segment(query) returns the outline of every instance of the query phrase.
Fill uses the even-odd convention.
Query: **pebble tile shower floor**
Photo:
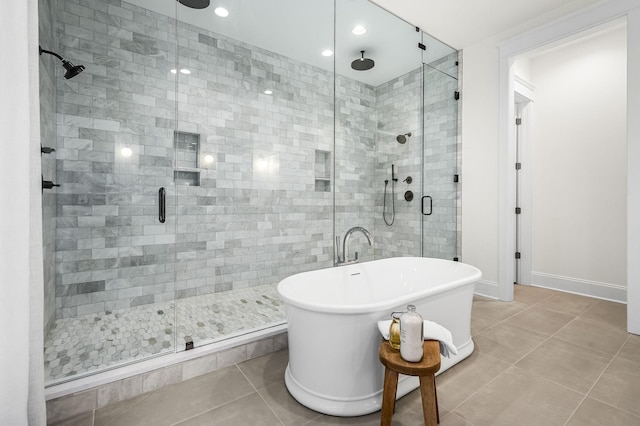
[[[45,366],[45,380],[49,385],[121,364],[166,352],[183,351],[187,341],[193,341],[195,347],[278,323],[284,322],[286,318],[284,304],[278,296],[275,283],[261,286],[204,295],[167,302],[137,306],[131,308],[59,319],[55,323],[45,342],[44,350]]]

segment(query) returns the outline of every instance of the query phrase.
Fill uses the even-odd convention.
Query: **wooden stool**
[[[379,348],[379,359],[385,367],[381,422],[381,426],[390,426],[393,414],[395,410],[396,394],[399,373],[412,376],[419,376],[424,420],[425,426],[435,426],[439,421],[439,417],[435,381],[435,373],[440,369],[440,349],[439,342],[434,340],[426,340],[424,344],[424,356],[420,362],[408,362],[402,359],[400,352],[391,348],[388,341],[382,341]]]

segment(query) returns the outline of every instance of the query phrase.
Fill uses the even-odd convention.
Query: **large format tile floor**
[[[516,286],[515,301],[506,303],[476,298],[473,305],[472,328],[476,349],[470,357],[436,378],[442,425],[640,425],[640,337],[626,333],[626,305],[532,287]],[[323,415],[303,407],[288,394],[282,379],[288,355],[286,350],[247,361],[81,415],[62,424],[79,426],[106,425],[310,425],[379,425],[380,412],[356,418],[340,418]],[[393,421],[395,426],[422,424],[419,392],[413,391],[398,402]]]

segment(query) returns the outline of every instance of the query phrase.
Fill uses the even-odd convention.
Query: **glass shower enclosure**
[[[424,135],[422,155],[423,181],[423,195],[420,202],[422,218],[422,256],[458,260],[461,234],[459,227],[460,219],[459,158],[458,115],[459,101],[458,80],[458,52],[448,52],[444,48],[442,53],[435,56],[439,59],[423,63],[423,125]]]
[[[55,150],[43,155],[43,178],[61,186],[43,192],[45,299],[45,376],[49,386],[135,362],[281,326],[286,315],[275,286],[291,274],[335,265],[335,238],[353,226],[365,226],[375,237],[374,248],[355,234],[350,251],[359,251],[361,261],[393,256],[424,255],[452,258],[455,253],[457,190],[453,185],[446,194],[426,186],[440,179],[426,162],[442,163],[433,151],[446,133],[447,167],[457,167],[457,118],[441,108],[454,108],[455,102],[427,103],[427,97],[440,99],[441,77],[456,88],[455,51],[365,0],[234,1],[225,17],[217,15],[215,1],[206,9],[191,9],[174,0],[40,1],[40,45],[86,68],[84,72],[68,80],[54,57],[40,56],[42,145]],[[433,220],[434,234],[453,231],[454,241],[428,240],[426,229],[433,226],[420,211],[423,194],[433,197],[433,218],[448,214],[448,219]],[[376,64],[369,70],[356,70],[350,65],[359,58],[371,58]],[[388,227],[381,213],[393,204],[394,223]],[[430,253],[426,247],[448,247]]]

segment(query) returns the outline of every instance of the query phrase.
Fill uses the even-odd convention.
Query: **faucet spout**
[[[351,238],[352,234],[356,232],[360,232],[365,235],[368,242],[369,246],[373,246],[374,241],[373,237],[369,231],[363,227],[357,226],[349,229],[345,234],[343,242],[342,253],[342,257],[338,256],[338,264],[349,263],[357,262],[358,258],[357,251],[355,254],[355,259],[349,259],[348,252],[348,245]]]

